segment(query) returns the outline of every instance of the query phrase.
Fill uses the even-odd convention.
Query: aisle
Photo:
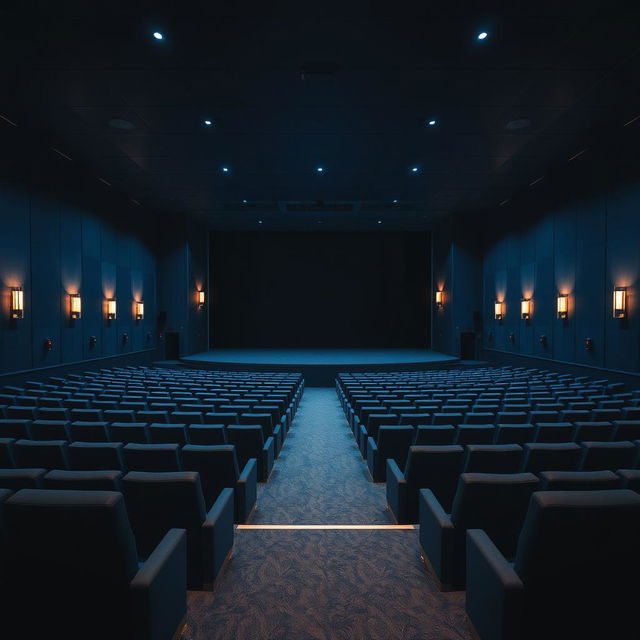
[[[189,592],[188,624],[181,640],[313,640],[471,640],[464,612],[464,593],[441,594],[420,560],[417,531],[413,529],[281,529],[268,526],[305,525],[389,525],[391,518],[387,512],[384,485],[374,485],[370,480],[333,388],[306,388],[290,435],[268,483],[259,487],[258,506],[247,528],[237,528],[233,558],[218,580],[213,592]]]

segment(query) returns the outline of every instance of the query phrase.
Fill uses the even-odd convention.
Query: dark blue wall
[[[484,260],[484,294],[485,346],[490,349],[614,370],[636,372],[640,370],[640,307],[638,299],[638,281],[640,274],[640,254],[638,238],[640,230],[640,182],[596,189],[586,176],[581,189],[575,184],[575,199],[543,209],[534,220],[515,229],[488,246]],[[612,318],[612,293],[615,286],[628,286],[628,320],[619,320]],[[569,294],[569,318],[564,321],[556,318],[556,297],[559,292]],[[529,324],[520,318],[520,301],[523,296],[533,298],[533,314]],[[504,297],[506,310],[502,323],[494,319],[494,300]],[[585,350],[585,338],[593,339],[593,351]],[[540,342],[541,335],[547,336],[546,345]],[[517,206],[511,215],[517,216]]]
[[[1,132],[4,159],[0,165],[0,374],[155,349],[156,295],[156,261],[152,247],[153,231],[142,220],[145,216],[140,207],[115,194],[96,180],[94,185],[73,169],[73,163],[22,138],[16,139]],[[24,288],[25,319],[13,321],[9,318],[11,286]],[[69,296],[72,292],[82,295],[82,317],[74,322],[69,319]],[[104,312],[104,299],[113,296],[118,300],[117,319],[107,323]],[[133,299],[144,301],[146,315],[142,321],[136,322],[133,315]],[[47,352],[43,347],[46,338],[53,339],[53,349]],[[97,342],[93,349],[89,344],[89,336],[96,336]]]

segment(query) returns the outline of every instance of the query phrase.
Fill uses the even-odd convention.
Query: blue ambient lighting
[[[157,40],[162,40],[164,36],[162,36],[164,35],[160,32],[157,31],[153,33],[153,37]]]
[[[484,40],[488,37],[488,33],[483,31],[478,34],[477,37],[478,40]]]

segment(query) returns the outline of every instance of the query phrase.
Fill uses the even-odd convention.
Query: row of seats
[[[445,509],[450,509],[461,473],[468,472],[506,473],[525,472],[538,474],[545,471],[591,471],[627,469],[636,469],[640,464],[640,441],[612,443],[587,442],[580,445],[573,443],[533,443],[523,445],[469,445],[465,448],[459,445],[410,446],[403,471],[394,458],[386,459],[386,492],[388,505],[398,523],[416,523],[418,519],[418,498],[420,490],[428,488],[434,493]]]

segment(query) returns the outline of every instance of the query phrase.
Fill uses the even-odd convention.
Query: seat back
[[[123,449],[125,465],[128,470],[135,471],[160,472],[174,472],[182,470],[180,446],[176,444],[149,444],[129,443]]]
[[[189,426],[188,430],[190,443],[192,444],[207,445],[222,445],[227,444],[227,437],[225,427],[222,425],[204,424],[206,425],[194,424]]]
[[[56,470],[52,470],[47,473],[44,478],[44,488],[48,489],[63,490],[122,491],[122,472],[113,470],[78,471]]]
[[[618,442],[581,442],[582,457],[580,465],[580,469],[584,471],[605,470],[614,470],[634,467],[637,455],[637,450],[634,444],[628,441],[620,441]]]
[[[206,506],[208,510],[216,499],[223,488],[235,488],[239,475],[238,463],[234,447],[230,445],[209,446],[205,445],[185,445],[182,450],[184,469],[188,471],[199,471]]]
[[[415,435],[415,440],[414,444],[418,446],[445,445],[452,445],[456,434],[456,428],[452,425],[421,425],[417,427]]]
[[[519,540],[514,568],[525,585],[526,593],[523,621],[529,638],[580,638],[629,637],[629,630],[637,628],[637,577],[640,570],[640,556],[637,552],[637,542],[640,536],[640,495],[627,490],[612,491],[536,492],[532,497]]]
[[[261,425],[232,425],[227,428],[226,433],[228,444],[235,447],[239,467],[243,468],[247,461],[251,458],[260,459],[264,443],[263,431]]]
[[[21,489],[38,489],[44,487],[43,480],[47,470],[43,468],[19,468],[15,469],[0,469],[0,487],[8,489],[12,491],[17,491]]]
[[[536,473],[543,471],[555,470],[562,471],[573,471],[577,470],[580,462],[581,452],[580,446],[574,443],[528,443],[524,445],[524,455],[522,471]]]
[[[545,471],[540,473],[541,485],[539,490],[546,491],[552,490],[567,491],[590,490],[609,490],[622,488],[621,483],[621,478],[611,471],[606,470],[602,471]]]
[[[384,425],[379,427],[377,442],[378,452],[382,460],[391,459],[395,460],[401,470],[404,470],[409,449],[414,439],[415,433],[413,426]]]
[[[466,452],[465,461],[463,469],[465,473],[483,473],[496,474],[503,473],[510,474],[517,473],[521,466],[523,453],[522,447],[516,444],[493,445],[473,444],[466,447]]]
[[[19,440],[14,443],[14,453],[16,466],[21,468],[36,467],[48,469],[69,469],[68,456],[68,446],[66,441],[60,440]]]

